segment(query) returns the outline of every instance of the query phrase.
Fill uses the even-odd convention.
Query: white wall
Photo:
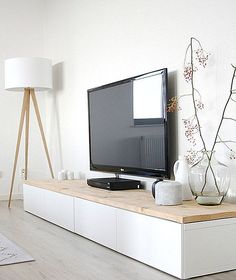
[[[46,128],[53,165],[56,172],[62,168],[80,171],[85,177],[95,175],[89,171],[88,143],[87,100],[87,89],[93,87],[167,66],[174,76],[172,83],[178,94],[185,93],[189,91],[182,77],[183,56],[190,37],[194,36],[200,39],[211,55],[209,67],[200,77],[198,87],[201,91],[205,100],[207,112],[202,118],[204,125],[204,133],[207,139],[211,139],[218,119],[220,110],[228,92],[232,70],[229,63],[236,63],[236,54],[235,50],[236,40],[234,33],[236,22],[234,14],[236,4],[235,0],[207,0],[203,1],[189,0],[176,1],[172,0],[112,0],[12,0],[6,1],[0,0],[0,43],[1,47],[0,60],[0,123],[2,130],[0,150],[1,157],[0,166],[0,196],[5,196],[8,192],[12,169],[22,98],[22,94],[7,93],[4,89],[4,82],[3,63],[6,58],[17,56],[42,56],[52,58],[54,65],[54,92],[39,96],[42,116],[47,121]],[[30,158],[29,167],[32,177],[49,177],[48,169],[43,148],[34,117],[32,114],[30,148]],[[181,118],[187,114],[187,110],[183,110],[179,116],[179,154],[185,153],[188,145],[184,136]],[[19,170],[23,165],[23,156],[21,152],[20,156],[14,193],[21,193],[19,181]],[[232,134],[236,129],[232,126],[227,125],[226,129]],[[189,100],[184,105],[189,105]],[[235,107],[230,110],[235,112]]]
[[[0,127],[1,131],[0,142],[0,199],[6,198],[9,192],[10,183],[13,165],[14,155],[17,135],[21,108],[23,95],[19,93],[8,92],[4,90],[4,60],[11,57],[24,56],[43,56],[43,21],[44,1],[34,0],[7,0],[0,0],[0,85]],[[31,175],[42,176],[45,172],[44,158],[41,152],[41,143],[39,137],[34,115],[32,115],[30,142],[30,153],[29,166]],[[19,160],[18,169],[16,173],[16,181],[14,187],[14,193],[16,198],[21,192],[19,170],[24,167],[23,162],[23,149],[21,149]],[[40,105],[43,105],[45,99],[39,96]],[[41,111],[44,122],[45,118],[44,110]],[[23,139],[21,147],[24,148],[24,139]]]
[[[191,36],[199,38],[212,55],[210,61],[209,67],[201,77],[201,83],[198,85],[206,102],[208,117],[204,125],[207,140],[213,132],[222,102],[227,97],[232,71],[229,63],[236,63],[236,38],[233,33],[236,26],[236,19],[234,15],[236,4],[235,0],[207,0],[203,1],[189,0],[178,1],[174,0],[85,0],[48,0],[46,5],[45,38],[45,55],[52,58],[55,65],[55,90],[53,95],[48,95],[47,102],[47,130],[50,141],[50,148],[52,152],[54,165],[56,170],[63,168],[82,172],[86,176],[95,175],[89,172],[88,143],[87,101],[86,89],[164,67],[168,67],[169,71],[174,72],[177,94],[185,93],[190,90],[185,84],[182,74],[183,59],[186,47]],[[185,111],[179,114],[179,154],[185,153],[187,149],[186,141],[181,121]]]

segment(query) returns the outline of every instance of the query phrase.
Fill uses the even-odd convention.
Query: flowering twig
[[[189,150],[188,150],[186,155],[185,158],[187,160],[188,164],[192,166],[198,162],[199,162],[199,161],[203,156],[204,149],[203,151],[203,149],[198,151],[191,149]]]
[[[186,158],[190,164],[194,164],[199,157],[199,155],[205,153],[208,161],[207,167],[205,171],[203,185],[201,191],[201,195],[206,187],[207,179],[207,175],[210,168],[213,177],[214,183],[218,193],[220,196],[220,192],[216,178],[215,173],[211,165],[212,156],[216,144],[223,144],[230,152],[230,159],[236,159],[236,152],[233,151],[229,145],[231,143],[236,143],[236,141],[226,140],[222,140],[219,134],[223,121],[231,121],[236,122],[236,118],[233,118],[229,116],[225,116],[226,110],[230,101],[236,103],[236,98],[232,96],[236,94],[236,89],[233,89],[234,82],[236,70],[235,66],[232,65],[234,69],[230,87],[230,93],[223,110],[219,124],[217,129],[212,147],[209,154],[207,151],[207,147],[202,132],[199,118],[198,114],[200,110],[204,109],[204,105],[202,101],[202,97],[199,91],[195,87],[195,74],[201,67],[205,68],[207,64],[210,54],[204,51],[200,42],[200,41],[193,37],[192,37],[186,49],[184,60],[184,72],[183,74],[186,82],[190,83],[191,87],[191,94],[185,94],[181,96],[177,97],[173,97],[170,101],[168,105],[168,112],[172,112],[176,110],[182,110],[179,104],[182,97],[190,96],[192,99],[192,101],[194,112],[193,116],[183,119],[185,130],[185,136],[192,146],[196,146],[196,135],[198,135],[201,141],[202,147],[200,150],[196,151],[192,149],[188,151]]]
[[[184,97],[191,96],[191,94],[184,94],[180,96],[179,97],[175,96],[169,99],[169,103],[167,105],[167,112],[169,112],[180,111],[181,109],[180,104],[179,106],[180,100],[180,99]]]
[[[203,187],[202,188],[201,193],[202,193],[206,185],[207,172],[209,168],[209,166],[212,172],[215,185],[219,194],[220,194],[215,175],[211,165],[210,158],[210,156],[206,153],[207,151],[206,144],[203,137],[201,129],[200,122],[198,116],[197,110],[195,102],[195,94],[194,79],[194,75],[192,70],[191,75],[191,82],[192,94],[192,98],[194,110],[194,112],[197,124],[198,125],[199,135],[203,145],[203,151],[205,152],[208,159],[208,166],[206,170]],[[190,40],[191,59],[191,65],[192,69],[194,68],[193,55],[194,52],[193,47],[193,43],[195,40],[199,43],[201,50],[202,48],[202,47],[199,41],[196,39],[192,37]],[[208,55],[204,60],[204,64],[201,64],[205,67],[206,66],[206,62],[208,58]]]
[[[206,146],[204,139],[202,135],[200,124],[200,122],[198,116],[195,100],[195,90],[196,92],[194,85],[194,76],[193,71],[191,71],[191,82],[192,94],[192,98],[194,110],[195,118],[197,123],[199,134],[201,140],[203,145],[204,151],[207,151]],[[190,41],[191,59],[191,66],[192,70],[194,67],[193,58],[193,41],[196,40],[199,44],[201,48],[201,45],[199,41],[192,37]]]

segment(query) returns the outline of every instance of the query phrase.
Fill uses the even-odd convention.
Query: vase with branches
[[[193,114],[183,120],[185,131],[185,135],[187,139],[192,146],[185,157],[191,166],[189,176],[189,181],[192,192],[199,204],[210,205],[216,205],[221,203],[228,189],[230,182],[230,173],[229,169],[225,164],[218,162],[215,158],[215,151],[216,145],[223,144],[228,151],[231,159],[236,159],[236,152],[232,149],[231,144],[236,142],[230,139],[224,138],[221,134],[222,126],[225,121],[230,121],[235,122],[236,120],[228,115],[228,108],[230,103],[236,103],[234,84],[235,81],[236,67],[232,65],[233,70],[228,97],[223,107],[222,113],[220,115],[220,120],[213,138],[213,143],[209,148],[207,145],[202,131],[202,127],[199,116],[200,111],[205,109],[202,96],[195,84],[195,77],[200,69],[207,67],[209,56],[210,54],[203,49],[202,45],[198,39],[192,37],[187,47],[184,60],[184,70],[183,74],[186,81],[190,86],[191,90],[189,94],[185,94],[171,98],[167,107],[168,112],[172,112],[181,109],[181,103],[183,98],[190,98],[193,108]]]

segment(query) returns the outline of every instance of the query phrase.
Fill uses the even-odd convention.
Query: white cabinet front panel
[[[24,210],[29,212],[35,215],[45,219],[62,227],[71,231],[74,231],[74,199],[73,197],[46,190],[41,188],[32,187],[28,185],[24,185]]]
[[[131,212],[125,210],[117,209],[117,251],[168,273],[181,278],[181,266],[182,264],[181,247],[182,242],[181,237],[181,225],[176,223]]]
[[[23,185],[23,190],[24,206],[24,210],[42,218],[47,218],[45,215],[46,208],[45,207],[45,193],[42,189],[34,187],[27,185]]]
[[[112,207],[93,202],[85,200],[79,198],[75,198],[75,232],[92,240],[115,250],[116,248],[116,209]]]
[[[45,194],[45,203],[47,220],[58,225],[71,231],[74,231],[74,198],[70,196],[50,191],[46,190],[44,190]]]
[[[236,230],[236,219],[224,219],[220,220],[189,224],[184,226],[184,246],[183,250],[184,260],[184,265],[183,269],[185,278],[194,277],[207,274],[215,273],[223,271],[236,269],[236,238],[235,234]]]

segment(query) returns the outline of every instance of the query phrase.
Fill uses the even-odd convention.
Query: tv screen
[[[137,76],[94,88],[88,90],[89,124],[90,158],[90,169],[95,171],[110,172],[118,174],[125,174],[154,177],[162,177],[169,178],[168,141],[168,123],[166,106],[167,100],[167,69],[165,68]]]

